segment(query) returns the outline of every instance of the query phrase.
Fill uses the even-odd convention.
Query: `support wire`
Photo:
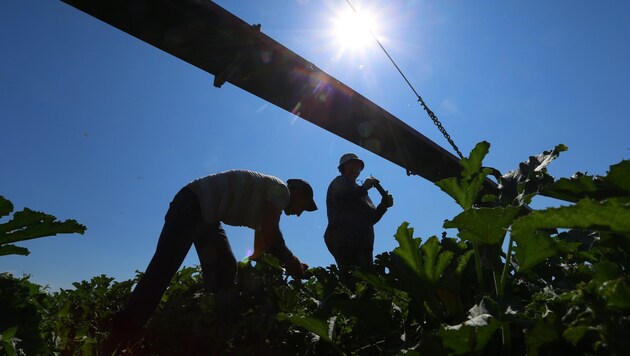
[[[442,124],[432,110],[430,110],[426,103],[413,86],[388,52],[384,47],[370,28],[366,26],[368,31],[392,63],[416,96],[423,108],[427,113],[430,118],[461,159],[464,158],[462,154],[459,149]],[[356,9],[351,3],[350,0],[346,0],[347,3],[357,16],[360,16],[358,11]]]

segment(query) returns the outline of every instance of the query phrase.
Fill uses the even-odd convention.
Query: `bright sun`
[[[377,22],[375,17],[369,12],[363,11],[358,14],[349,9],[342,12],[339,12],[333,20],[333,36],[342,51],[349,50],[360,50],[373,43],[374,39],[370,31],[374,32],[377,28]]]

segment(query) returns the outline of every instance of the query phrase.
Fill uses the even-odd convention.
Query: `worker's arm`
[[[368,177],[362,185],[356,185],[346,179],[340,180],[334,182],[332,187],[333,191],[333,197],[338,203],[343,204],[351,204],[354,202],[361,200],[363,196],[367,195],[370,188],[374,187],[378,180],[373,177]]]
[[[287,270],[288,274],[295,278],[301,278],[305,276],[301,262],[293,254],[286,245],[279,227],[280,216],[282,211],[270,202],[266,202],[261,229],[256,231],[255,238],[260,240],[258,246],[266,248],[264,252],[272,254],[280,260]],[[255,240],[255,249],[257,244]]]
[[[386,191],[380,184],[378,181],[373,185],[378,191],[381,195],[382,198],[380,204],[377,206],[375,218],[373,223],[376,224],[386,212],[388,208],[393,206],[394,202],[393,201],[393,196]]]
[[[265,241],[265,237],[260,230],[255,230],[254,243],[254,251],[251,256],[249,256],[250,259],[255,260],[268,250],[268,248],[267,241]]]
[[[373,224],[376,224],[382,217],[386,212],[389,207],[393,206],[393,198],[392,196],[388,194],[388,195],[382,197],[381,203],[377,206],[376,210],[376,214],[374,215],[374,219]]]

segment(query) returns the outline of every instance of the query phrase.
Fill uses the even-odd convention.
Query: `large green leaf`
[[[521,236],[530,234],[537,229],[562,228],[602,231],[619,232],[630,232],[630,204],[623,198],[611,199],[600,202],[587,199],[582,199],[575,205],[556,208],[550,208],[539,211],[535,211],[530,214],[519,219],[514,223],[512,229],[514,237],[522,240]]]
[[[468,158],[463,158],[460,160],[460,164],[463,168],[462,175],[463,178],[470,178],[478,172],[480,171],[482,164],[483,160],[489,151],[490,145],[487,141],[483,141],[478,143],[473,149],[470,154]]]
[[[587,331],[592,330],[596,330],[596,328],[583,325],[579,325],[575,327],[570,327],[566,329],[563,333],[563,338],[573,345],[577,346],[581,338],[585,335]]]
[[[512,235],[517,245],[514,248],[514,255],[518,263],[518,270],[521,272],[530,269],[547,259],[557,255],[560,253],[557,243],[550,235],[543,232],[534,232],[530,235],[519,235],[518,239],[516,235]]]
[[[13,254],[16,255],[21,255],[26,256],[30,254],[29,250],[25,248],[16,246],[14,245],[8,244],[6,245],[0,245],[0,256],[9,255]]]
[[[546,167],[562,152],[568,150],[565,145],[559,144],[553,150],[545,151],[541,154],[537,156],[530,156],[528,160],[519,164],[519,168],[509,172],[502,176],[500,182],[500,200],[505,204],[510,204],[517,205],[528,204],[532,196],[536,194],[542,189],[553,182],[553,178],[547,174]]]
[[[16,344],[21,340],[15,337],[18,327],[14,326],[9,328],[6,330],[0,332],[0,351],[3,351],[3,354],[9,356],[20,355],[24,355],[23,350],[17,349]]]
[[[3,331],[1,336],[0,340],[7,341],[13,339],[17,332],[18,327],[16,326],[12,327],[11,327]]]
[[[609,199],[600,203],[589,199],[583,199],[574,205],[535,211],[528,215],[517,220],[512,227],[512,235],[515,242],[515,256],[519,263],[519,272],[529,269],[548,258],[556,255],[562,251],[568,251],[577,248],[580,243],[569,243],[555,239],[539,230],[560,228],[630,233],[630,204],[625,203],[624,199]]]
[[[469,250],[462,255],[458,257],[458,263],[457,267],[455,271],[456,274],[462,274],[471,258],[474,254],[474,250]]]
[[[434,183],[443,191],[453,198],[464,210],[470,209],[476,201],[479,193],[487,176],[492,170],[488,168],[483,168],[479,174],[469,179],[460,179],[453,177],[442,180]]]
[[[580,175],[575,175],[571,178],[562,178],[550,185],[544,188],[541,192],[542,195],[561,200],[572,202],[576,202],[584,198],[588,197],[596,199],[604,199],[608,197],[601,194],[602,190],[600,186],[596,182],[592,176]]]
[[[439,280],[444,271],[451,261],[454,255],[452,251],[447,251],[441,252],[442,248],[439,243],[437,237],[433,236],[426,241],[421,247],[424,257],[424,275],[429,282],[435,285]]]
[[[327,341],[332,343],[332,333],[329,327],[329,322],[314,317],[297,315],[290,315],[285,318],[292,323],[296,325],[300,326]]]
[[[627,160],[611,166],[608,175],[602,177],[585,175],[579,172],[569,179],[565,178],[560,179],[553,184],[546,187],[540,194],[558,199],[575,202],[585,198],[589,198],[597,200],[603,200],[615,197],[630,197],[630,161]]]
[[[0,224],[0,244],[10,243],[47,236],[51,236],[62,233],[78,233],[83,234],[87,228],[73,220],[57,221],[55,217],[51,215],[25,208],[24,210],[14,214],[12,220],[6,223]]]
[[[456,177],[451,177],[446,179],[441,180],[435,183],[440,189],[450,196],[461,206],[465,209],[464,206],[467,206],[470,199],[467,196],[467,187],[460,187],[460,179]]]
[[[2,196],[0,196],[0,218],[6,216],[12,212],[14,208],[13,204],[7,199]]]
[[[598,292],[603,298],[601,299],[606,300],[606,305],[609,309],[622,311],[626,312],[630,310],[630,288],[622,277],[618,279],[607,281],[601,284],[600,289],[599,287]]]
[[[461,178],[452,177],[436,182],[436,185],[455,200],[464,210],[470,209],[475,202],[485,179],[492,171],[490,168],[481,168],[482,160],[488,152],[490,145],[484,141],[477,144],[475,148],[471,151],[469,158],[464,158],[459,162],[463,169]]]
[[[459,229],[458,236],[464,240],[475,243],[486,244],[498,244],[502,243],[507,230],[514,220],[519,209],[516,207],[498,207],[494,208],[469,209],[456,216],[453,220],[444,222],[444,228],[455,228]]]
[[[630,160],[624,160],[618,164],[610,166],[610,170],[605,179],[610,183],[625,191],[627,195],[630,194]]]
[[[442,247],[435,236],[428,239],[426,243],[421,244],[421,238],[413,238],[413,228],[409,228],[406,222],[399,227],[395,237],[399,244],[399,247],[395,248],[393,253],[401,258],[404,263],[416,276],[429,283],[434,285],[438,282],[444,271],[450,263],[454,255],[451,251],[442,251]]]
[[[404,222],[396,231],[395,238],[400,245],[393,250],[393,253],[401,258],[405,264],[415,273],[420,276],[424,270],[420,247],[421,239],[413,237],[414,228],[409,228],[409,222]]]
[[[395,288],[387,283],[387,282],[382,276],[362,271],[356,271],[352,274],[358,278],[370,284],[376,288],[383,291],[390,293],[395,293]]]

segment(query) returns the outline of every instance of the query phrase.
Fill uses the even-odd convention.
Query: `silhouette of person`
[[[181,265],[189,250],[194,245],[200,261],[205,288],[211,292],[218,292],[233,285],[238,267],[222,224],[248,227],[255,230],[255,244],[258,255],[267,252],[277,257],[285,267],[288,274],[296,279],[303,278],[306,267],[287,247],[279,228],[281,213],[300,216],[304,211],[316,211],[317,207],[313,199],[313,191],[308,182],[300,179],[289,179],[286,184],[276,177],[245,170],[232,170],[195,179],[179,191],[170,204],[154,255],[123,309],[115,313],[111,333],[106,346],[113,351],[125,342],[146,323],[158,305],[172,278]]]
[[[373,225],[377,223],[385,213],[389,207],[393,206],[393,197],[388,194],[384,195],[379,205],[375,207],[368,195],[368,190],[380,183],[375,177],[368,177],[361,186],[357,184],[356,180],[364,167],[364,163],[356,154],[348,153],[341,156],[338,169],[341,174],[335,178],[329,185],[326,198],[328,222],[324,237],[327,248],[333,256],[341,271],[347,271],[351,268],[371,265],[373,261],[374,230]]]

